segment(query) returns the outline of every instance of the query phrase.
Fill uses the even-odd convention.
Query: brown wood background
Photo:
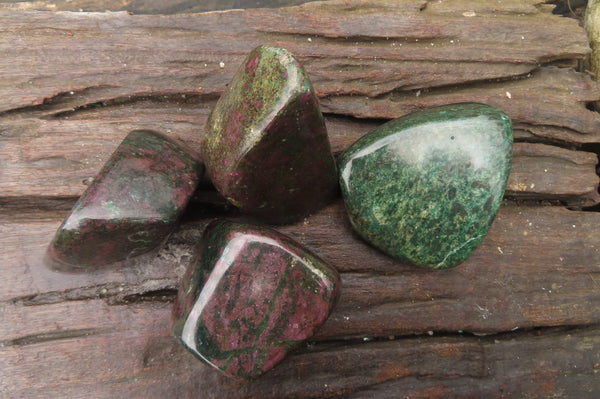
[[[280,9],[256,9],[176,15],[131,15],[125,12],[92,13],[19,11],[0,6],[0,398],[155,398],[178,397],[226,398],[339,397],[364,398],[509,398],[534,397],[595,398],[600,394],[600,222],[597,166],[600,147],[600,115],[585,106],[600,99],[600,86],[574,67],[590,52],[586,34],[576,20],[551,14],[552,7],[535,0],[443,0],[336,0]],[[277,228],[302,242],[342,272],[342,298],[332,315],[313,340],[255,383],[234,383],[199,363],[170,337],[170,310],[179,279],[205,224],[216,216],[240,217],[205,183],[179,228],[155,257],[131,260],[120,267],[79,274],[58,273],[43,266],[40,256],[73,203],[129,130],[143,128],[155,129],[199,147],[206,117],[248,51],[262,42],[282,46],[296,54],[310,74],[326,115],[332,146],[336,154],[385,120],[434,105],[463,101],[480,101],[504,109],[515,122],[515,157],[505,201],[484,243],[466,263],[452,270],[430,271],[399,263],[368,246],[352,231],[340,200],[299,224]]]

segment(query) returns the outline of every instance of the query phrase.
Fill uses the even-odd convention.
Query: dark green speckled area
[[[351,146],[340,158],[340,181],[346,208],[352,223],[361,236],[383,251],[403,261],[422,266],[441,269],[455,266],[465,261],[479,245],[487,233],[499,209],[510,171],[512,158],[512,125],[510,119],[500,110],[483,104],[462,103],[432,108],[410,114],[386,123],[363,137]]]

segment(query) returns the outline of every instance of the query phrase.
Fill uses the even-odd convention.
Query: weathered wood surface
[[[204,0],[200,1],[178,0],[55,0],[36,0],[32,1],[22,0],[0,0],[0,8],[23,11],[65,11],[84,12],[126,11],[136,14],[162,14],[193,13],[220,10],[255,8],[292,6],[316,0]]]
[[[323,6],[319,2],[284,10],[253,10],[178,16],[133,16],[123,13],[2,13],[0,73],[0,129],[2,141],[0,191],[3,197],[44,196],[78,196],[85,187],[81,182],[93,176],[127,132],[135,128],[151,128],[170,133],[198,147],[202,134],[202,127],[212,106],[249,48],[265,41],[291,49],[302,60],[313,79],[324,109],[333,116],[329,119],[333,148],[337,153],[376,124],[334,119],[333,114],[364,118],[392,118],[420,108],[452,102],[479,101],[503,108],[514,120],[517,140],[558,145],[571,148],[600,141],[600,115],[585,108],[586,103],[600,98],[600,91],[588,76],[566,69],[539,65],[550,60],[568,61],[589,53],[585,32],[572,20],[553,16],[526,2],[509,2],[501,12],[482,2],[468,7],[459,1],[453,8],[443,3],[407,2],[345,2]],[[571,167],[524,171],[510,179],[509,195],[561,200],[574,207],[598,204],[597,181],[593,179],[595,155],[575,154],[538,146],[538,153],[523,163],[536,164],[541,158],[567,164]],[[311,35],[297,31],[304,26],[313,26]],[[296,19],[303,24],[281,23],[286,19]],[[21,180],[24,175],[34,178],[24,186]],[[573,181],[573,185],[555,184],[559,181]],[[311,15],[317,15],[311,24],[305,21]]]
[[[0,387],[9,389],[9,397],[186,398],[206,397],[225,398],[285,398],[334,397],[370,398],[517,397],[562,397],[593,398],[597,392],[599,340],[599,328],[541,330],[519,334],[517,340],[512,333],[489,337],[440,336],[408,337],[396,340],[329,342],[307,346],[257,382],[250,384],[236,384],[202,365],[174,341],[165,327],[169,322],[170,305],[147,303],[124,306],[108,306],[101,299],[83,302],[73,302],[55,306],[46,311],[81,318],[81,312],[105,317],[89,317],[84,326],[94,325],[98,328],[83,328],[15,341],[0,350],[7,367],[0,368]]]
[[[295,225],[277,228],[312,249],[342,272],[343,287],[341,299],[333,315],[318,334],[319,338],[338,339],[459,330],[476,333],[492,333],[543,326],[600,324],[600,309],[597,305],[600,298],[600,238],[596,233],[600,214],[575,212],[558,207],[521,207],[509,203],[503,207],[481,247],[459,268],[442,271],[432,271],[401,264],[367,245],[352,231],[341,203],[337,202],[319,213]],[[101,297],[117,305],[162,293],[170,298],[204,226],[209,220],[205,217],[188,221],[168,242],[165,248],[154,258],[132,261],[125,267],[91,273],[67,274],[53,271],[44,266],[41,259],[49,238],[61,222],[61,216],[48,214],[46,218],[27,218],[4,223],[0,235],[3,264],[0,277],[5,283],[0,299],[10,307],[35,306]],[[37,335],[43,331],[32,331],[24,335]]]
[[[600,138],[600,115],[587,109],[586,103],[600,99],[600,89],[588,76],[568,68],[589,52],[586,35],[576,21],[551,15],[547,6],[534,1],[335,1],[284,9],[266,9],[172,16],[134,16],[123,13],[57,13],[0,11],[0,282],[0,391],[3,397],[245,397],[268,398],[291,397],[597,397],[600,390],[600,258],[599,213],[579,210],[600,203],[596,168]],[[199,148],[207,115],[246,53],[260,42],[281,45],[296,53],[306,66],[325,109],[332,146],[336,154],[383,121],[424,107],[458,101],[480,101],[506,109],[515,124],[515,158],[504,205],[483,244],[465,264],[447,271],[429,271],[396,262],[364,243],[351,229],[340,200],[302,222],[277,228],[302,242],[340,270],[343,284],[342,297],[335,311],[311,343],[258,382],[236,385],[196,361],[169,337],[169,314],[177,284],[205,224],[215,216],[239,217],[205,184],[178,230],[157,255],[92,273],[63,274],[44,267],[40,257],[64,215],[127,132],[140,128],[157,129]]]
[[[585,31],[579,28],[574,20],[556,17],[539,9],[534,1],[519,2],[510,1],[500,7],[496,2],[428,2],[424,0],[402,1],[354,1],[323,3],[318,2],[281,10],[260,9],[206,14],[202,16],[137,16],[107,13],[2,13],[2,78],[0,87],[9,87],[11,95],[0,98],[0,111],[26,105],[33,105],[73,91],[84,96],[88,102],[125,97],[172,93],[196,93],[199,86],[207,95],[220,93],[249,49],[261,43],[268,42],[286,47],[300,58],[307,68],[320,95],[381,96],[395,89],[414,90],[492,79],[520,76],[537,69],[542,62],[572,60],[590,52]]]
[[[342,393],[355,397],[453,397],[550,396],[562,391],[562,397],[592,397],[598,390],[599,326],[600,278],[597,227],[600,216],[592,212],[589,217],[556,207],[503,207],[492,230],[476,253],[461,267],[439,273],[398,264],[362,243],[351,231],[338,203],[298,225],[281,229],[312,248],[341,269],[343,281],[342,297],[335,311],[311,344],[257,383],[238,386],[200,364],[169,337],[171,300],[184,264],[205,221],[188,222],[170,240],[165,249],[149,262],[135,262],[121,269],[87,274],[66,275],[46,269],[39,260],[47,239],[60,221],[56,216],[34,223],[27,218],[3,226],[0,248],[4,248],[2,278],[6,285],[0,307],[0,357],[5,363],[0,376],[10,397],[78,397],[91,392],[93,397],[192,397],[202,392],[207,397],[289,397],[334,396]],[[480,333],[512,332],[481,338],[456,334],[458,330]],[[557,325],[580,326],[576,329],[538,329]],[[412,333],[423,333],[421,337],[410,338]]]

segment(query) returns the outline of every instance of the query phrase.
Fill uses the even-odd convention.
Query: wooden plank
[[[102,12],[107,11],[126,11],[136,14],[165,14],[188,13],[232,9],[266,7],[280,7],[296,5],[315,0],[264,0],[260,1],[254,0],[204,0],[200,2],[191,2],[187,0],[165,0],[161,1],[147,0],[47,0],[28,1],[12,0],[3,0],[0,4],[0,8],[22,11],[26,10],[49,11]]]
[[[113,97],[154,93],[195,93],[199,86],[206,93],[220,93],[249,49],[266,41],[292,50],[305,64],[321,96],[348,94],[376,96],[398,89],[407,90],[427,88],[523,75],[536,69],[539,64],[556,59],[577,59],[589,52],[585,32],[572,20],[556,17],[535,7],[535,1],[506,3],[504,13],[490,13],[491,0],[467,6],[457,1],[452,9],[423,1],[382,2],[317,2],[283,10],[251,10],[178,16],[133,16],[123,13],[80,14],[76,13],[3,13],[3,25],[0,29],[5,56],[0,66],[2,87],[9,89],[16,86],[19,90],[0,100],[0,111],[43,103],[62,93],[85,93],[89,104]],[[299,34],[310,36],[311,41],[299,40]],[[476,13],[474,18],[464,17],[464,13]],[[57,63],[63,66],[59,71],[51,66]]]
[[[164,304],[142,303],[126,306],[109,306],[97,300],[78,303],[37,306],[21,310],[17,329],[29,330],[36,323],[35,316],[66,312],[54,334],[31,335],[18,339],[0,341],[0,356],[5,366],[0,368],[0,389],[9,397],[45,398],[50,397],[79,397],[102,398],[127,397],[161,398],[168,397],[194,397],[198,392],[207,398],[293,398],[342,396],[356,398],[396,398],[399,394],[410,397],[521,397],[525,395],[548,397],[560,391],[562,398],[587,398],[600,388],[599,373],[600,341],[598,328],[536,330],[528,332],[516,332],[490,337],[465,336],[457,334],[397,338],[393,337],[372,341],[322,342],[310,343],[286,359],[281,365],[253,383],[235,383],[199,362],[169,336],[170,308]]]
[[[92,116],[92,110],[66,119],[51,120],[27,119],[9,122],[3,127],[6,136],[1,139],[0,157],[4,165],[0,173],[0,197],[78,197],[128,132],[134,129],[145,128],[166,132],[199,150],[203,135],[202,128],[209,110],[204,108],[197,112],[203,114],[192,116],[193,108],[187,105],[186,110],[172,106],[168,108],[128,109],[99,110]],[[600,202],[596,171],[597,155],[586,152],[569,150],[547,145],[524,143],[516,143],[514,149],[514,164],[508,187],[507,194],[515,198],[558,200],[575,207],[590,206]],[[361,122],[353,119],[330,117],[327,121],[333,151],[338,154],[379,123]],[[27,184],[23,184],[23,176],[28,176]]]
[[[523,79],[507,82],[487,82],[472,86],[410,91],[395,92],[376,98],[369,98],[362,96],[333,96],[322,99],[321,103],[326,111],[338,114],[345,114],[368,118],[396,118],[406,113],[433,106],[449,103],[472,101],[486,103],[505,110],[517,126],[516,138],[555,143],[597,143],[600,124],[600,118],[597,113],[585,108],[586,102],[591,101],[599,95],[598,85],[586,76],[569,69],[547,67],[532,73]]]
[[[595,397],[600,390],[600,342],[598,338],[600,286],[599,214],[540,204],[549,203],[579,208],[599,203],[596,148],[600,142],[600,117],[585,106],[600,98],[599,86],[587,76],[567,68],[590,52],[584,31],[575,21],[550,15],[548,7],[536,1],[418,1],[336,0],[309,4],[296,8],[169,16],[134,16],[123,13],[25,13],[0,11],[0,178],[0,392],[10,397],[251,397],[519,397],[528,396]],[[288,47],[303,61],[319,93],[335,154],[387,119],[429,106],[459,101],[482,101],[506,110],[515,123],[515,160],[504,205],[482,245],[464,265],[445,271],[426,270],[397,262],[364,243],[351,228],[340,200],[300,223],[277,228],[304,244],[342,272],[342,297],[333,314],[310,343],[262,379],[252,384],[235,384],[202,365],[169,336],[171,306],[179,279],[207,222],[218,215],[240,219],[205,183],[180,227],[158,253],[96,272],[71,274],[52,271],[41,262],[44,249],[74,201],[128,131],[140,128],[158,129],[199,149],[206,117],[248,50],[264,42]]]
[[[481,2],[465,10],[465,2],[426,3],[422,1],[386,2],[318,2],[283,10],[253,10],[173,16],[133,16],[123,13],[91,14],[2,12],[0,49],[7,55],[0,62],[0,154],[0,197],[15,198],[33,197],[77,197],[128,131],[138,128],[156,129],[181,139],[199,150],[207,115],[248,49],[263,41],[289,47],[303,60],[322,98],[334,151],[338,154],[363,134],[382,122],[339,117],[345,115],[367,118],[392,118],[425,107],[460,101],[481,101],[506,110],[514,122],[516,140],[544,143],[572,149],[599,142],[600,115],[585,108],[586,103],[600,98],[599,87],[586,76],[565,68],[539,67],[540,62],[583,57],[588,51],[584,31],[568,19],[555,17],[530,2],[507,2],[499,13],[494,2]],[[507,193],[513,198],[557,201],[579,208],[599,203],[593,155],[520,144],[515,147],[515,166],[528,165],[513,172]],[[518,42],[498,41],[496,35],[503,36],[521,33]],[[346,39],[344,32],[352,27],[356,31]],[[456,42],[436,45],[439,40]],[[480,81],[500,77],[500,81]],[[379,18],[380,24],[367,22]],[[550,163],[566,167],[548,167]]]
[[[598,161],[598,156],[594,153],[579,151],[574,151],[543,144],[517,143],[513,146],[513,163],[506,191],[508,197],[516,199],[535,199],[558,200],[573,207],[580,207],[594,205],[599,202],[596,168]]]
[[[24,13],[1,11],[3,22],[0,32],[0,49],[5,55],[0,62],[0,87],[12,93],[0,99],[0,111],[41,103],[61,93],[88,91],[88,100],[154,93],[195,92],[201,85],[207,93],[220,92],[247,52],[260,43],[268,42],[286,47],[300,58],[308,69],[321,96],[347,94],[375,96],[397,89],[417,89],[523,75],[536,69],[540,63],[563,59],[581,58],[589,52],[585,32],[572,20],[554,16],[535,7],[536,0],[528,0],[523,7],[515,0],[506,3],[504,13],[490,13],[491,0],[467,6],[458,2],[452,9],[422,0],[382,1],[336,1],[316,2],[289,9],[255,9],[193,15],[159,16],[133,16],[126,13]]]
[[[488,235],[472,257],[459,267],[444,271],[429,270],[402,264],[372,248],[353,232],[341,203],[337,202],[319,213],[295,225],[277,228],[313,250],[341,272],[343,287],[341,299],[333,314],[317,335],[317,339],[343,339],[458,330],[480,333],[495,333],[520,328],[567,325],[587,325],[600,323],[600,310],[596,305],[600,299],[600,239],[596,233],[600,214],[570,211],[555,207],[529,207],[503,206]],[[156,256],[132,260],[123,266],[90,273],[65,274],[48,269],[42,262],[43,251],[61,220],[53,217],[45,221],[18,220],[0,225],[0,256],[4,260],[0,267],[0,279],[6,282],[0,297],[1,302],[32,306],[105,297],[110,303],[123,304],[133,300],[166,296],[162,301],[172,301],[179,277],[190,260],[203,228],[210,219],[204,215],[195,222],[193,213],[190,220],[180,228]]]

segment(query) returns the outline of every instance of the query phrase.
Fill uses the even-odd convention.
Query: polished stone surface
[[[305,71],[291,53],[284,49],[270,46],[260,46],[252,51],[234,77],[228,89],[219,100],[208,120],[207,133],[202,150],[208,174],[218,191],[241,210],[273,223],[283,223],[297,220],[317,210],[327,203],[337,193],[337,174],[335,162],[332,156],[325,125],[315,94]]]
[[[152,131],[133,131],[124,139],[74,206],[70,214],[60,226],[47,250],[47,259],[53,267],[67,270],[88,269],[115,263],[147,252],[158,247],[168,237],[195,190],[203,173],[203,166],[197,154],[171,138]]]
[[[512,127],[510,119],[500,110],[486,105],[474,103],[463,103],[432,108],[410,114],[389,122],[367,134],[351,146],[340,158],[340,182],[345,205],[352,224],[362,237],[383,251],[403,261],[418,265],[441,269],[456,266],[468,258],[484,238],[497,213],[502,200],[511,166],[512,152]]]
[[[174,324],[173,329],[174,336],[188,349],[200,359],[231,377],[242,379],[253,379],[272,368],[304,340],[310,337],[329,315],[339,294],[340,284],[337,272],[317,257],[289,238],[273,230],[261,227],[227,221],[214,221],[207,228],[198,249],[197,257],[187,270],[180,287],[173,311]]]

